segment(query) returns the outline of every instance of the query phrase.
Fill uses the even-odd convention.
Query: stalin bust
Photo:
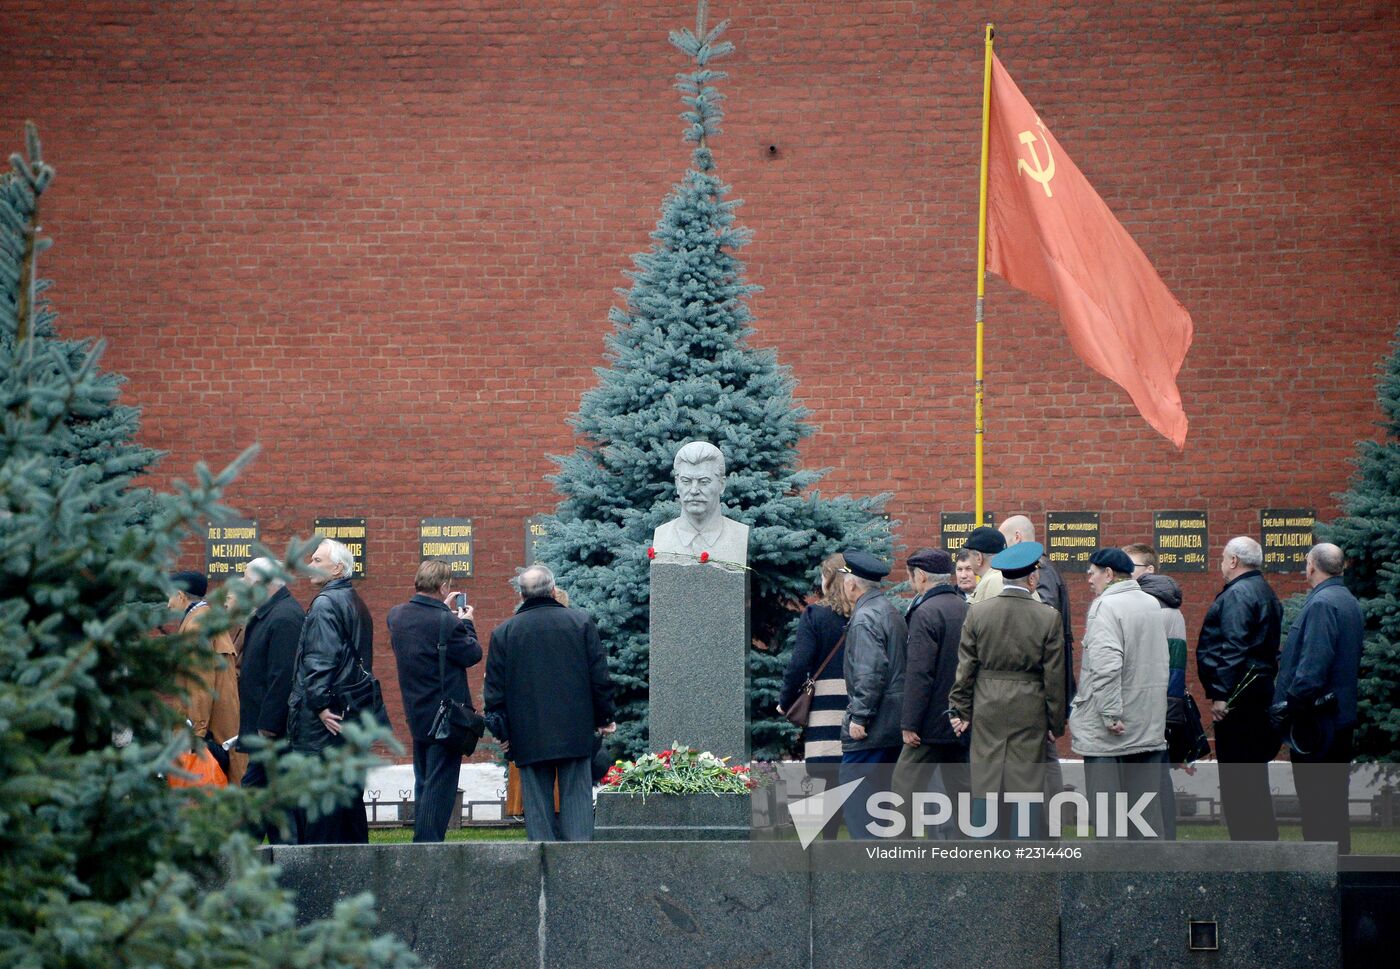
[[[711,443],[691,440],[679,448],[673,460],[673,474],[682,511],[680,517],[661,525],[655,530],[652,545],[656,553],[656,561],[692,562],[707,554],[707,561],[721,567],[746,567],[749,526],[724,516],[721,501],[726,479],[726,463],[722,452]]]

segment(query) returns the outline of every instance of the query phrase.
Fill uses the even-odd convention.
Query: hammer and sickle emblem
[[[1055,174],[1055,163],[1045,128],[1038,116],[1035,123],[1046,136],[1044,140],[1047,162],[1042,166],[1034,146],[1038,139],[1033,131],[1027,130],[1019,133],[1019,141],[1027,147],[1031,159],[1029,163],[1024,159],[1018,159],[1017,172],[1027,174],[1042,186],[1047,197],[1054,197],[1049,183]]]

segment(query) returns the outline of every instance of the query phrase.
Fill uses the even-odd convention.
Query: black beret
[[[948,575],[954,573],[954,564],[951,556],[945,551],[936,549],[922,548],[909,556],[906,563],[909,568],[917,568],[930,575]]]
[[[1006,547],[1006,540],[999,530],[990,526],[979,526],[970,533],[963,547],[967,549],[988,554],[994,554],[1002,552]]]
[[[1039,542],[1022,542],[1004,550],[991,559],[991,566],[1000,571],[1003,577],[1009,579],[1019,579],[1028,575],[1038,567],[1040,558],[1044,553],[1044,548]]]
[[[868,581],[877,582],[883,579],[889,573],[890,568],[878,558],[868,553],[852,549],[844,550],[842,555],[851,574]]]
[[[171,575],[170,580],[176,589],[197,597],[202,597],[207,593],[208,585],[207,577],[202,573],[194,571],[182,571]]]
[[[1113,547],[1099,548],[1092,554],[1089,560],[1090,564],[1103,568],[1107,568],[1126,575],[1131,575],[1134,570],[1135,566],[1130,557],[1119,548]]]

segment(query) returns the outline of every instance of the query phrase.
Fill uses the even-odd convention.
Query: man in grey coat
[[[1080,688],[1073,702],[1069,720],[1073,750],[1084,758],[1087,791],[1099,836],[1161,837],[1165,827],[1162,816],[1161,773],[1167,754],[1165,729],[1169,650],[1157,600],[1143,591],[1131,577],[1135,563],[1119,548],[1100,548],[1089,558],[1088,581],[1097,597],[1089,609],[1083,644]],[[1146,807],[1137,814],[1150,831],[1150,835],[1118,815],[1115,806],[1118,793],[1126,793],[1129,808],[1147,798]]]
[[[902,745],[900,726],[905,675],[907,624],[880,587],[881,580],[889,573],[889,566],[868,553],[857,550],[845,550],[844,593],[854,605],[847,627],[843,664],[849,701],[842,731],[842,763],[839,781],[868,780],[844,805],[845,822],[852,838],[871,838],[866,800],[874,789],[868,782],[877,765],[895,763]]]

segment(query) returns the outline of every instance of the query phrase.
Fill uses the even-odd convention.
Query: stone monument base
[[[600,792],[596,799],[595,820],[595,839],[599,841],[744,841],[750,839],[752,810],[749,796],[740,794],[652,794],[644,797],[634,794]]]

